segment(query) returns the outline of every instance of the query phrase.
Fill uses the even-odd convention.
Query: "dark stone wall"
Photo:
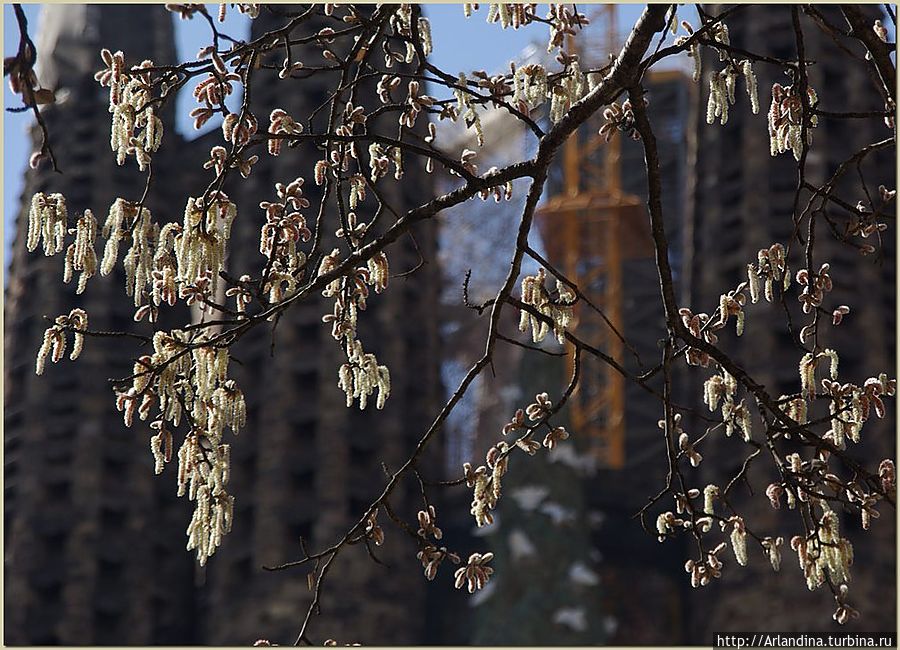
[[[427,223],[413,232],[426,263],[410,277],[394,279],[385,294],[374,296],[360,320],[363,341],[392,372],[392,394],[383,411],[347,409],[336,379],[342,353],[320,318],[332,305],[322,298],[289,310],[276,329],[260,328],[235,346],[231,373],[247,396],[248,424],[233,444],[231,489],[236,498],[234,528],[204,570],[183,547],[192,504],[176,497],[174,466],[154,477],[146,422],[126,430],[106,380],[131,374],[131,358],[143,353],[129,341],[88,339],[79,362],[48,363],[43,377],[34,376],[34,359],[47,323],[43,320],[80,306],[88,312],[92,329],[150,331],[146,323],[135,327],[122,276],[94,277],[81,297],[61,281],[63,259],[26,252],[24,239],[31,196],[38,191],[63,193],[71,216],[90,207],[101,225],[114,198],[139,199],[145,182],[132,161],[120,169],[110,151],[106,93],[93,80],[101,44],[123,49],[128,61],[174,61],[172,16],[161,7],[59,6],[45,12],[43,71],[72,93],[68,101],[45,111],[63,176],[43,168],[27,174],[7,290],[5,349],[6,642],[12,644],[248,644],[261,637],[283,642],[294,639],[310,598],[304,570],[267,574],[260,567],[299,558],[301,535],[316,549],[336,542],[381,492],[385,479],[380,463],[399,468],[435,413],[440,393],[436,306],[438,281],[435,228]],[[424,584],[414,545],[391,530],[378,556],[393,569],[374,564],[360,545],[346,549],[331,572],[315,635],[371,643],[415,643],[423,638]],[[306,191],[317,206],[312,169],[318,153],[311,148],[288,149],[276,160],[263,151],[250,179],[224,188],[238,206],[228,268],[237,274],[262,270],[257,238],[265,216],[257,204],[274,196],[274,183],[307,177]],[[166,111],[166,136],[154,162],[154,181],[148,204],[157,221],[180,220],[187,196],[197,196],[213,177],[201,167],[220,130],[188,143],[174,132],[171,111]],[[268,83],[260,78],[251,108],[264,128],[276,105],[299,117],[308,113],[326,97],[324,85],[318,94],[306,83]],[[386,183],[383,191],[399,212],[428,201],[430,182],[424,171],[410,164],[402,183]],[[410,237],[389,249],[392,275],[413,269],[420,260]],[[404,484],[393,502],[397,510],[414,521],[413,484]],[[264,12],[253,27],[255,37],[282,24],[285,19]],[[191,320],[189,312],[163,309],[170,328]],[[372,196],[360,209],[361,218],[371,218],[375,204]]]

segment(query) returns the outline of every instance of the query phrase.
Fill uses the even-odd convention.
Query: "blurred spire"
[[[34,25],[30,26],[38,51],[37,72],[43,86],[55,89],[66,85],[86,74],[92,75],[101,66],[100,49],[106,47],[112,51],[121,50],[125,53],[127,63],[137,63],[149,57],[157,64],[170,64],[176,62],[172,15],[160,5],[102,5],[94,5],[72,4],[43,5],[38,23],[38,32],[34,34]]]

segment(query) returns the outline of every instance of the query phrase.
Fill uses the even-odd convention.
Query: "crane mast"
[[[598,133],[603,117],[599,112],[565,142],[563,153],[562,189],[539,210],[538,223],[550,262],[581,288],[592,304],[580,299],[575,308],[576,332],[579,338],[621,364],[624,356],[624,343],[616,332],[623,333],[623,261],[652,255],[641,199],[621,191],[621,134],[617,134],[608,142]],[[572,429],[579,435],[590,440],[590,450],[604,469],[622,469],[625,463],[625,378],[607,364],[584,363],[579,385],[569,399]],[[609,63],[608,54],[619,50],[616,5],[593,5],[588,13],[590,23],[569,45],[569,52],[578,55],[583,70],[601,68]],[[566,356],[568,377],[574,372],[575,356]]]

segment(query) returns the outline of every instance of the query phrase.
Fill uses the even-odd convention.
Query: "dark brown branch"
[[[13,5],[19,31],[20,39],[17,55],[14,60],[14,66],[22,70],[21,93],[26,106],[31,108],[41,133],[42,139],[39,154],[50,159],[53,170],[58,173],[62,173],[51,145],[49,131],[36,99],[34,91],[28,79],[29,75],[33,74],[32,70],[37,56],[37,51],[27,31],[28,26],[27,19],[20,4]],[[4,74],[19,74],[11,70],[6,61],[4,67]]]
[[[851,35],[862,42],[867,50],[889,97],[896,102],[896,69],[890,57],[890,50],[888,44],[880,40],[873,30],[868,18],[863,13],[858,5],[844,4],[840,8],[851,29]]]

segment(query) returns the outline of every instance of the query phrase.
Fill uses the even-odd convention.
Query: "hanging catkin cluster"
[[[736,316],[736,333],[738,337],[743,334],[745,319],[745,314],[743,308],[746,301],[746,297],[742,290],[739,291],[731,291],[720,296],[720,304],[719,308],[720,322],[722,327],[727,326],[728,319],[732,316]]]
[[[130,230],[132,244],[123,261],[126,272],[126,293],[133,297],[135,308],[143,305],[145,301],[145,287],[151,282],[153,269],[153,262],[156,244],[159,234],[159,227],[152,222],[150,211],[145,208],[138,208],[136,220],[132,225]]]
[[[700,46],[695,42],[691,42],[688,46],[687,54],[692,60],[694,65],[692,79],[695,82],[699,82],[701,78],[702,68],[702,57],[700,51]],[[677,46],[682,46],[686,44],[694,33],[693,27],[686,21],[682,21],[681,25],[687,33],[687,35],[682,35],[677,37],[673,43]]]
[[[399,124],[404,127],[409,128],[413,128],[419,114],[424,110],[433,106],[435,99],[427,94],[420,94],[420,85],[418,81],[413,80],[408,82],[407,86],[408,92],[406,102],[406,108],[399,118]],[[361,108],[356,108],[355,111],[361,111]],[[361,121],[364,121],[364,116],[361,116]],[[350,116],[354,115],[351,111]]]
[[[596,72],[586,76],[580,69],[577,55],[568,54],[563,51],[567,36],[575,36],[589,20],[565,4],[550,4],[544,21],[551,26],[547,52],[559,49],[556,60],[564,66],[562,72],[554,76],[551,84],[546,68],[538,64],[528,64],[518,69],[511,62],[510,74],[491,77],[479,70],[473,74],[479,79],[473,85],[488,90],[495,106],[501,99],[510,96],[510,103],[525,115],[550,100],[549,115],[552,122],[557,123],[576,102],[597,85],[601,77]],[[459,73],[454,91],[456,106],[445,106],[441,112],[441,119],[449,118],[455,121],[461,116],[469,127],[474,128],[478,145],[484,146],[484,135],[480,117],[468,89],[470,83],[465,73]],[[504,29],[508,27],[518,28],[535,21],[536,4],[491,3],[487,18],[488,23],[499,22]],[[383,103],[390,101],[390,89],[399,85],[399,80],[386,81],[384,77],[378,89]],[[478,4],[464,4],[464,14],[469,17]]]
[[[747,566],[747,534],[743,519],[739,516],[732,516],[728,520],[720,521],[720,526],[723,531],[730,531],[730,539],[733,552],[738,565]]]
[[[75,241],[67,248],[65,261],[63,283],[70,283],[74,271],[80,271],[76,293],[81,294],[86,287],[88,279],[96,273],[98,264],[94,247],[97,231],[97,222],[90,210],[85,210],[82,216],[77,219],[75,231]]]
[[[117,262],[120,244],[124,241],[131,241],[131,245],[123,260],[126,273],[126,294],[133,297],[135,307],[139,307],[144,304],[146,293],[145,287],[153,281],[154,255],[160,232],[158,225],[153,222],[150,211],[140,205],[118,198],[111,206],[101,234],[107,239],[100,267],[100,274],[106,276],[112,272]]]
[[[489,3],[489,8],[486,20],[489,23],[500,23],[502,30],[510,27],[517,29],[533,21],[535,13],[536,5],[532,4],[516,3]]]
[[[753,114],[759,114],[758,81],[750,59],[735,60],[729,57],[725,47],[730,45],[728,27],[723,21],[713,24],[710,34],[714,43],[718,43],[724,47],[712,46],[717,52],[720,61],[727,62],[723,70],[711,72],[709,76],[709,92],[706,117],[707,124],[713,124],[717,118],[723,126],[727,123],[729,115],[729,107],[735,104],[735,97],[737,81],[740,76],[744,77],[746,90]],[[681,26],[687,34],[679,36],[673,41],[678,47],[686,46],[687,55],[693,60],[693,81],[697,82],[701,79],[702,61],[699,42],[692,40],[695,31],[689,22],[682,21]],[[676,15],[672,14],[672,33],[677,33]]]
[[[500,481],[508,466],[508,458],[497,459],[509,448],[505,442],[500,442],[488,452],[488,465],[481,465],[474,470],[469,462],[464,464],[464,470],[467,486],[473,489],[473,494],[470,512],[473,516],[478,527],[489,525],[494,521],[491,511],[496,507],[501,491]]]
[[[808,536],[794,536],[791,541],[791,547],[798,555],[799,562],[807,581],[808,589],[813,590],[825,583],[827,570],[828,577],[835,585],[846,584],[850,578],[850,567],[853,561],[853,547],[849,540],[840,536],[838,515],[833,511],[826,501],[817,499],[816,503],[822,510],[823,514],[815,530]]]
[[[182,333],[178,331],[170,332],[158,331],[153,337],[154,352],[150,360],[150,365],[156,369],[156,395],[160,415],[162,419],[177,427],[180,423],[182,415],[182,403],[179,397],[180,385],[180,379],[189,375],[191,364],[190,356],[183,354],[184,346]]]
[[[95,74],[95,78],[101,86],[109,86],[109,111],[112,115],[110,146],[116,154],[117,164],[123,165],[128,155],[134,156],[141,171],[145,170],[150,163],[152,155],[160,146],[163,134],[163,122],[155,113],[149,73],[133,72],[126,71],[123,52],[119,51],[113,53],[104,48],[101,52],[101,57],[106,67]],[[154,64],[149,60],[144,60],[136,69],[152,68]]]
[[[616,131],[622,132],[634,140],[640,140],[640,135],[635,127],[633,107],[630,98],[621,105],[617,102],[613,102],[603,111],[604,123],[599,130],[599,135],[603,136],[608,143]],[[646,106],[647,102],[646,99],[642,98],[640,99]]]
[[[137,214],[136,206],[124,199],[118,198],[111,204],[101,235],[107,240],[105,247],[100,269],[101,275],[105,276],[111,273],[117,262],[120,243],[130,237],[130,231],[132,223]]]
[[[246,421],[246,411],[242,392],[238,389],[234,381],[227,378],[227,368],[229,361],[228,347],[215,348],[208,346],[194,347],[191,353],[193,364],[192,391],[186,391],[186,406],[191,409],[191,421],[195,427],[201,428],[210,440],[220,443],[226,426],[236,435]]]
[[[831,417],[831,428],[823,437],[831,442],[839,449],[844,449],[848,438],[855,443],[860,443],[860,432],[864,422],[861,401],[864,393],[859,387],[849,383],[843,384],[826,378],[822,380],[823,393],[831,398],[829,402],[829,410]]]
[[[476,133],[476,140],[479,146],[484,146],[484,134],[481,121],[473,103],[471,102],[470,94],[466,91],[468,82],[466,75],[462,72],[460,72],[457,79],[457,86],[453,90],[456,101],[455,111],[453,115],[462,117],[467,125],[474,128]]]
[[[683,414],[675,413],[672,419],[673,438],[677,439],[679,449],[688,459],[692,467],[698,467],[704,457],[696,450],[694,445],[690,440],[690,436],[683,429],[681,423]],[[658,420],[658,427],[664,431],[666,427],[666,420]]]
[[[844,496],[848,507],[859,511],[863,530],[868,530],[872,519],[880,516],[875,506],[886,495],[894,495],[894,462],[886,458],[879,466],[883,494],[870,492],[871,486],[855,479],[845,483],[828,470],[829,453],[821,449],[812,460],[803,461],[798,453],[789,454],[785,459],[787,482],[770,484],[765,491],[775,509],[781,508],[781,497],[786,495],[788,508],[795,509],[800,503],[815,525],[807,528],[805,534],[794,536],[791,541],[791,548],[796,551],[810,591],[827,582],[839,588],[838,607],[834,619],[841,624],[857,614],[847,604],[847,584],[853,559],[853,546],[839,534],[839,515],[831,508],[828,498]],[[761,542],[775,570],[779,568],[781,539],[766,538]],[[813,519],[816,506],[822,510],[822,516],[817,522]],[[828,497],[822,493],[831,493]]]
[[[186,485],[188,498],[195,502],[195,511],[187,529],[188,542],[186,547],[188,551],[196,549],[199,563],[203,567],[220,544],[223,536],[232,529],[234,497],[225,491],[229,477],[230,447],[226,444],[217,445],[199,433],[190,433],[178,453],[179,469],[179,496],[184,495]]]
[[[550,319],[553,325],[553,331],[557,340],[561,345],[565,340],[565,333],[572,323],[573,317],[573,306],[576,301],[576,295],[568,286],[557,279],[556,283],[558,298],[554,301],[544,285],[546,278],[546,272],[542,267],[535,276],[525,276],[522,281],[521,296],[522,302],[533,307],[540,313]],[[550,330],[550,325],[527,311],[521,309],[520,314],[519,331],[526,332],[531,326],[533,343],[542,342]]]
[[[357,327],[359,311],[365,310],[370,287],[374,287],[378,294],[386,287],[388,276],[388,259],[382,251],[369,260],[366,267],[359,267],[349,276],[340,276],[331,281],[322,292],[322,296],[335,298],[333,313],[322,316],[324,322],[332,325],[332,337],[341,343],[348,361],[339,368],[339,386],[346,394],[346,404],[349,408],[355,400],[359,400],[359,409],[364,409],[368,403],[368,399],[377,389],[376,408],[383,408],[391,389],[389,368],[379,364],[374,354],[365,352],[362,343],[357,337]],[[335,249],[323,258],[318,271],[319,276],[329,273],[337,267],[339,260],[339,250]],[[343,230],[338,230],[338,236],[344,236]]]
[[[433,580],[441,563],[445,558],[456,564],[460,564],[460,557],[456,554],[448,551],[446,547],[439,547],[430,543],[425,543],[415,557],[421,561],[424,570],[424,574],[427,580]]]
[[[150,424],[157,433],[150,438],[150,449],[154,457],[156,473],[161,473],[173,455],[173,436],[165,422],[177,427],[184,416],[190,424],[190,429],[178,452],[178,496],[186,496],[195,503],[194,515],[187,529],[187,550],[196,550],[201,567],[218,547],[222,538],[231,528],[234,498],[226,492],[230,469],[230,446],[222,441],[226,427],[236,434],[246,423],[246,407],[242,392],[227,375],[229,359],[228,347],[214,348],[202,335],[189,343],[182,331],[169,334],[159,331],[154,337],[154,355],[142,357],[135,365],[133,383],[128,391],[119,395],[117,406],[124,411],[125,423],[130,426],[136,408],[141,420],[146,420],[153,405],[158,404],[159,417]]]
[[[790,282],[790,272],[787,266],[784,247],[779,243],[775,243],[767,249],[763,248],[758,251],[756,264],[750,263],[747,267],[749,289],[752,304],[758,303],[760,296],[761,282],[763,283],[765,299],[769,302],[774,302],[774,290],[775,282],[781,282],[784,292],[788,289]]]
[[[679,309],[682,322],[691,335],[708,343],[714,345],[719,341],[715,331],[724,327],[721,319],[713,319],[705,312],[695,314],[687,307]],[[708,353],[698,348],[688,347],[685,352],[685,358],[688,365],[700,366],[705,368],[709,366],[711,359]]]
[[[547,53],[556,48],[562,49],[566,44],[567,37],[574,37],[583,26],[587,25],[589,21],[585,15],[574,10],[574,6],[561,3],[549,3],[546,19],[550,24],[550,35],[548,41]]]
[[[399,4],[398,10],[390,17],[390,26],[393,34],[402,38],[406,41],[406,50],[404,54],[386,51],[385,58],[386,67],[392,67],[394,63],[401,61],[408,64],[414,60],[416,54],[412,39],[413,35],[412,22],[413,13],[411,3]],[[430,24],[427,18],[421,17],[416,21],[417,29],[424,55],[428,56],[433,47]]]
[[[718,117],[722,125],[726,124],[729,116],[729,106],[734,105],[736,100],[735,91],[738,77],[743,75],[745,79],[746,89],[751,105],[751,109],[754,114],[759,113],[758,90],[758,82],[750,60],[745,60],[729,64],[721,71],[711,73],[709,80],[709,94],[706,118],[707,123],[712,124]]]
[[[861,387],[850,382],[844,383],[837,381],[838,371],[838,355],[834,350],[826,349],[818,354],[807,353],[802,359],[800,365],[801,389],[802,415],[806,415],[807,408],[805,400],[815,398],[816,392],[815,370],[818,363],[825,360],[829,361],[829,378],[821,379],[822,395],[828,398],[831,427],[823,437],[831,442],[839,449],[845,449],[847,438],[855,443],[860,443],[860,431],[873,410],[879,419],[884,417],[886,411],[882,396],[894,396],[896,389],[896,381],[890,379],[883,373],[877,377],[869,377]]]
[[[28,227],[26,243],[28,252],[33,252],[43,240],[43,248],[45,256],[51,256],[62,251],[67,230],[67,211],[65,199],[62,194],[54,193],[49,195],[39,192],[33,196],[28,218]]]
[[[513,95],[511,101],[521,112],[525,113],[541,105],[548,95],[548,82],[546,69],[542,65],[535,63],[516,68],[512,63]]]
[[[403,170],[402,151],[397,147],[383,147],[376,143],[372,143],[368,149],[369,156],[370,178],[373,183],[388,174],[392,163],[394,167],[394,178],[398,180],[402,178]],[[316,168],[316,185],[324,184],[326,171],[330,169],[334,172],[334,168],[325,161],[320,161]]]
[[[825,294],[830,292],[833,288],[832,280],[829,272],[830,268],[830,264],[824,262],[817,273],[812,273],[808,270],[804,268],[798,271],[796,277],[797,283],[803,287],[798,299],[802,306],[803,312],[809,314],[822,304]]]
[[[222,191],[212,193],[209,199],[209,207],[205,209],[204,198],[189,198],[185,208],[183,224],[180,231],[174,238],[174,250],[177,263],[177,280],[185,284],[196,283],[206,277],[211,277],[211,290],[215,290],[219,274],[224,267],[226,245],[230,237],[232,224],[237,214],[236,207]]]
[[[774,156],[789,150],[793,153],[795,160],[800,160],[803,146],[802,139],[802,132],[804,113],[800,91],[793,86],[783,86],[776,83],[772,89],[772,99],[768,115],[768,127],[770,139],[770,154]],[[812,134],[811,129],[817,126],[818,119],[816,115],[809,115],[807,122],[807,146],[812,143]],[[810,106],[814,105],[818,102],[817,94],[811,87],[807,87],[807,101]]]
[[[780,536],[773,538],[769,536],[762,539],[761,543],[766,554],[774,571],[779,573],[780,569],[782,556],[781,553],[781,547],[784,542],[784,538]]]
[[[359,410],[365,409],[370,395],[377,390],[376,408],[382,409],[390,393],[390,375],[387,366],[379,365],[375,355],[364,351],[361,341],[354,339],[346,343],[345,351],[347,355],[347,363],[342,364],[339,370],[339,386],[345,393],[347,397],[346,406],[351,407],[354,400],[359,400]]]
[[[494,570],[486,564],[493,559],[493,553],[488,552],[483,554],[477,552],[470,555],[465,566],[458,569],[455,573],[455,587],[459,589],[466,585],[470,594],[477,590],[483,588],[490,578]]]
[[[178,297],[177,274],[177,261],[174,254],[174,238],[181,230],[181,225],[171,222],[162,227],[157,238],[157,245],[153,260],[154,269],[151,274],[152,290],[152,304],[157,307],[164,302],[171,306],[175,304]]]
[[[482,71],[474,71],[475,80],[470,81],[465,73],[459,73],[456,84],[453,88],[456,104],[443,106],[440,116],[442,120],[448,118],[455,121],[461,116],[469,127],[474,128],[478,145],[484,146],[484,132],[472,93],[468,89],[470,85],[487,90],[495,106],[499,105],[500,99],[507,99],[516,109],[526,114],[550,100],[549,116],[553,122],[559,121],[571,107],[599,82],[600,78],[596,72],[586,76],[579,68],[578,57],[560,52],[556,58],[564,67],[562,72],[554,75],[552,84],[545,66],[534,63],[517,68],[514,63],[510,63],[510,75],[489,76]],[[379,85],[379,94],[383,104],[392,101],[390,91],[399,85],[399,78],[389,78],[385,75]]]
[[[366,178],[361,174],[354,174],[347,179],[350,186],[348,198],[349,209],[353,211],[357,210],[360,202],[365,200],[367,191]]]
[[[214,69],[198,82],[193,91],[193,96],[201,106],[190,111],[190,117],[194,118],[194,128],[199,129],[218,112],[228,112],[223,102],[234,90],[233,83],[241,81],[241,77],[237,73],[229,71],[225,62],[213,48],[206,48],[199,53],[209,57]],[[226,139],[231,139],[226,131]],[[232,120],[237,120],[236,114]],[[234,121],[231,125],[233,131]]]
[[[715,374],[704,383],[704,402],[712,413],[717,410],[721,402],[721,410],[726,436],[731,436],[735,428],[740,430],[745,441],[751,440],[752,422],[749,408],[742,399],[739,403],[734,402],[737,392],[737,383],[732,375],[723,369],[721,375]]]
[[[785,249],[782,244],[776,243],[768,248],[763,248],[758,251],[756,264],[751,263],[747,265],[747,281],[741,283],[733,290],[721,295],[717,312],[719,318],[711,317],[705,313],[694,314],[688,307],[679,309],[683,324],[691,335],[715,346],[719,340],[716,332],[724,328],[733,315],[736,319],[736,333],[739,337],[744,333],[745,311],[748,301],[746,292],[749,291],[750,303],[758,303],[763,286],[766,301],[773,302],[775,282],[784,292],[789,288],[791,274],[787,265]],[[686,355],[687,364],[707,367],[711,361],[709,354],[697,348],[687,347]],[[745,420],[747,415],[738,408],[737,413]],[[804,335],[801,330],[801,340]]]
[[[808,420],[808,409],[807,400],[800,396],[781,395],[778,400],[783,412],[794,421],[800,424],[806,424]],[[791,433],[786,433],[785,437],[789,438]]]
[[[230,464],[228,445],[221,442],[226,426],[236,433],[246,420],[243,394],[227,376],[228,348],[213,349],[202,337],[192,341],[181,331],[157,332],[153,337],[154,354],[141,356],[134,364],[131,387],[117,394],[116,405],[128,427],[132,425],[136,413],[141,421],[148,420],[154,407],[158,408],[159,417],[150,424],[155,433],[149,441],[158,474],[173,457],[173,435],[166,423],[176,428],[185,414],[192,427],[179,452],[179,496],[187,492],[196,507],[188,532],[188,550],[197,549],[199,562],[204,565],[230,527],[234,499],[225,492]],[[189,304],[208,293],[223,263],[225,242],[236,210],[224,194],[213,192],[210,209],[202,211],[202,200],[189,199],[183,226],[171,222],[160,230],[145,207],[119,198],[111,206],[102,234],[107,239],[100,271],[104,275],[111,273],[116,264],[121,242],[132,242],[123,262],[126,273],[126,291],[140,308],[134,318],[139,321],[147,312],[154,321],[156,307],[163,302],[173,305],[179,288]],[[67,270],[82,270],[83,277],[89,277],[97,224],[88,210],[76,226],[76,238],[67,257]],[[82,329],[87,327],[87,316],[75,309],[66,320],[57,319],[57,324],[48,333],[38,357],[38,372],[42,371],[44,358],[52,351],[54,361],[61,356],[66,342],[62,332],[66,326]],[[147,285],[152,285],[152,305],[144,305]],[[81,334],[77,334],[73,359],[81,349]]]
[[[428,57],[432,52],[434,48],[431,27],[429,19],[425,17],[420,17],[417,22],[418,30],[422,44],[423,54]]]
[[[725,46],[730,45],[729,29],[725,23],[720,21],[713,25],[711,33],[713,40]],[[727,52],[723,49],[717,49],[720,61],[724,61],[727,60],[728,56]]]
[[[523,409],[518,409],[511,420],[502,428],[502,435],[507,436],[514,432],[518,437],[511,443],[502,440],[489,449],[486,455],[485,464],[473,469],[471,463],[465,463],[463,469],[467,486],[473,489],[473,494],[470,511],[479,527],[491,524],[494,520],[491,511],[495,509],[501,495],[502,479],[508,469],[509,454],[516,448],[530,455],[534,455],[542,446],[551,451],[571,435],[563,426],[552,426],[548,420],[554,414],[553,404],[547,393],[540,393],[535,396],[535,401]],[[534,439],[534,434],[540,427],[547,431],[542,443]]]
[[[656,519],[657,538],[660,543],[677,533],[679,529],[684,530],[689,530],[695,527],[702,533],[710,532],[713,520],[711,516],[700,517],[693,519],[681,517],[677,517],[675,513],[668,511],[660,514]],[[682,498],[676,499],[679,514],[691,511],[693,508]],[[692,489],[689,494],[693,499],[700,495],[696,489]]]
[[[576,56],[566,57],[568,65],[565,75],[551,87],[549,92],[551,101],[549,116],[553,123],[559,122],[573,105],[585,95],[587,85],[585,76],[580,69]]]

